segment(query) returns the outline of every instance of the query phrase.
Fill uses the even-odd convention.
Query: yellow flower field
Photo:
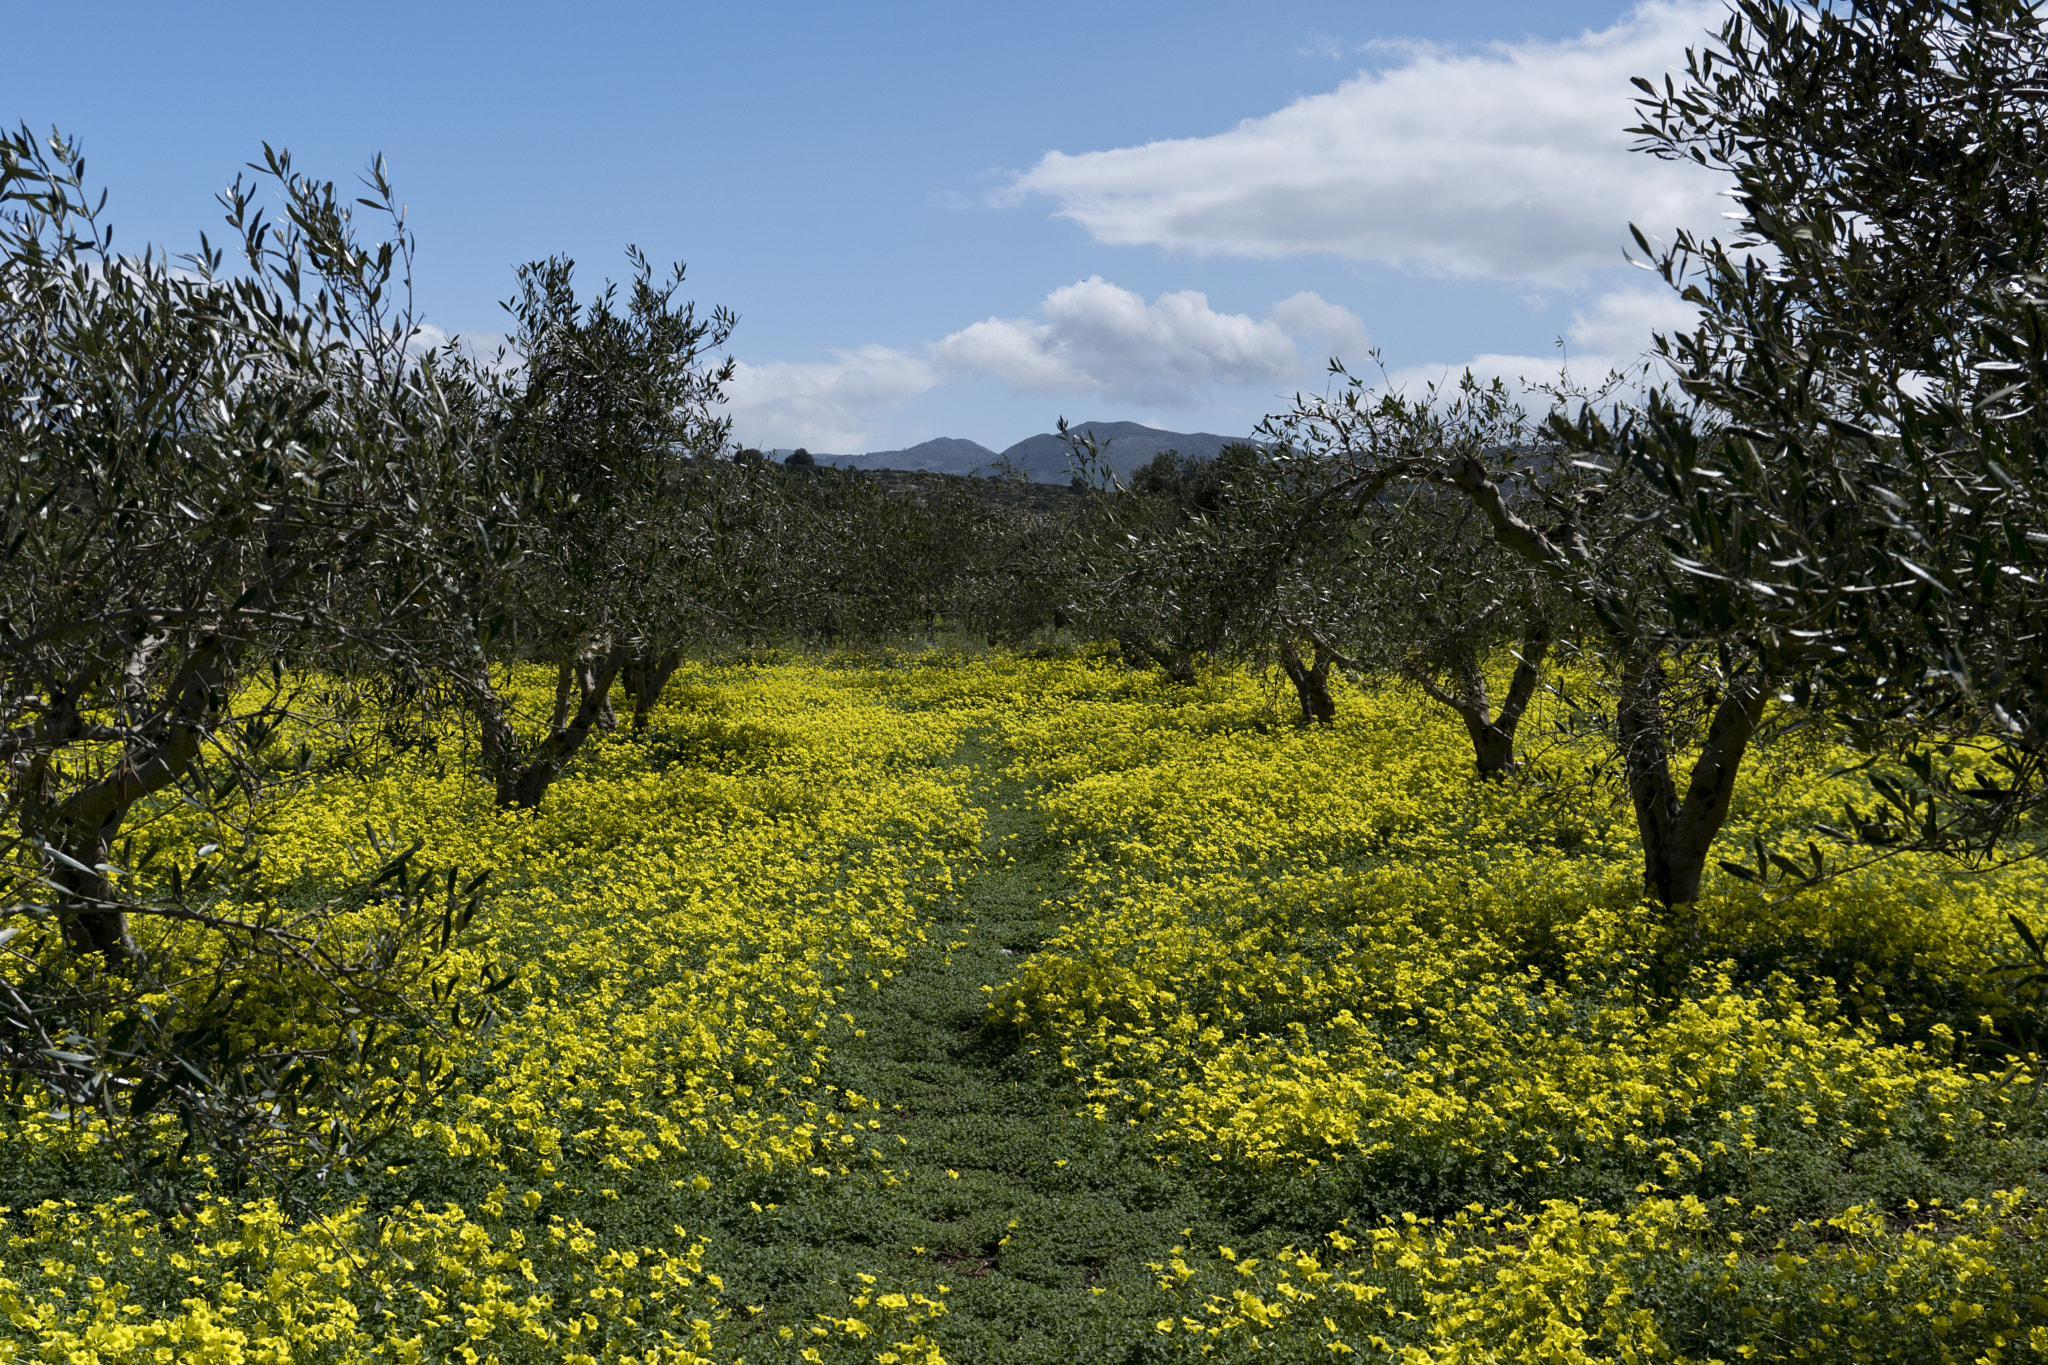
[[[933,998],[982,1020],[975,1038],[1082,1124],[1000,1165],[1001,1189],[1069,1198],[1098,1135],[1217,1235],[1137,1239],[1033,1284],[1097,1336],[1068,1357],[1399,1360],[2026,1359],[2048,1355],[2048,1211],[2034,1192],[2048,1125],[1977,1047],[2012,1009],[1984,969],[2010,949],[2007,912],[2038,918],[2048,874],[2032,863],[1978,876],[1903,857],[1791,894],[1711,873],[1695,944],[1641,903],[1632,821],[1593,774],[1599,742],[1560,734],[1540,751],[1540,780],[1480,782],[1454,717],[1411,694],[1343,692],[1335,728],[1295,730],[1272,677],[1222,672],[1188,691],[1098,657],[932,656],[685,667],[643,738],[613,735],[586,748],[537,812],[496,812],[458,733],[308,788],[264,817],[264,874],[281,894],[312,893],[376,857],[368,838],[423,842],[423,865],[492,872],[492,895],[448,969],[519,974],[440,1046],[459,1082],[309,1213],[219,1186],[156,1212],[117,1191],[93,1126],[44,1112],[11,1119],[0,1204],[0,1359],[68,1361],[916,1361],[1005,1359],[1004,1279],[1028,1218],[975,1255],[940,1255],[880,1229],[903,1200],[949,1198],[963,1167],[930,1139],[929,1104],[853,1081],[911,1002]],[[1759,761],[1722,837],[1727,857],[1805,841],[1855,790],[1815,753]],[[1022,886],[1048,932],[1015,953],[987,937],[995,886]],[[169,812],[145,834],[175,852],[209,837],[191,816]],[[523,679],[538,707],[553,679]]]

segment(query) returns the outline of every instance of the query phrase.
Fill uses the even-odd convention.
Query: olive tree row
[[[247,845],[228,837],[180,863],[149,867],[120,853],[141,817],[172,803],[232,821],[307,772],[327,704],[297,678],[325,671],[327,701],[356,674],[416,675],[440,662],[433,645],[457,577],[490,572],[515,554],[517,512],[417,338],[408,298],[412,243],[380,165],[359,197],[389,228],[367,246],[354,232],[350,202],[275,151],[222,195],[230,243],[180,259],[116,252],[74,144],[21,131],[0,138],[0,487],[6,528],[0,559],[0,758],[5,758],[6,896],[0,915],[0,1088],[13,1100],[126,1122],[121,1149],[138,1171],[154,1163],[152,1113],[176,1112],[191,1150],[217,1157],[221,1170],[322,1174],[358,1150],[374,1105],[439,1084],[408,1044],[471,993],[430,1001],[415,987],[457,920],[473,913],[478,882],[447,883],[443,920],[410,851],[388,848],[380,874],[309,911],[268,901]],[[329,935],[328,912],[369,898],[388,906],[387,932],[356,943]],[[254,1041],[232,1027],[241,1001],[288,1002],[286,1032]],[[266,187],[282,201],[275,219],[256,200]]]
[[[732,365],[703,358],[728,339],[737,319],[721,308],[705,318],[676,297],[685,275],[680,265],[660,281],[643,255],[629,251],[632,274],[624,296],[610,283],[585,305],[575,294],[573,261],[555,257],[518,270],[519,294],[505,305],[516,323],[508,348],[487,361],[455,356],[446,365],[476,431],[518,506],[521,558],[502,573],[486,563],[466,576],[450,624],[448,679],[479,728],[483,760],[501,806],[534,807],[593,730],[614,724],[609,701],[615,684],[630,668],[641,720],[699,625],[703,604],[690,589],[689,563],[707,548],[725,499],[746,496],[744,482],[712,473],[729,424],[712,412]],[[552,663],[557,675],[553,706],[537,739],[522,733],[499,666],[514,659]]]
[[[417,362],[404,292],[411,245],[381,172],[370,185],[395,234],[372,248],[358,244],[334,186],[298,175],[282,153],[269,153],[259,178],[280,190],[285,214],[274,222],[255,203],[256,182],[239,180],[222,196],[237,257],[207,247],[176,266],[160,255],[115,254],[73,146],[17,133],[0,142],[0,425],[8,540],[0,557],[0,744],[10,769],[9,806],[21,839],[45,858],[64,932],[73,947],[119,959],[135,947],[102,871],[137,802],[177,790],[198,801],[226,782],[252,790],[265,780],[267,740],[293,705],[285,667],[350,655],[389,668],[425,668],[451,573],[484,569],[511,553],[515,509],[498,491],[431,365]]]
[[[1304,724],[1331,722],[1336,710],[1327,681],[1333,665],[1356,676],[1404,679],[1454,711],[1469,730],[1479,771],[1496,776],[1514,763],[1514,738],[1554,636],[1578,624],[1569,594],[1498,546],[1461,496],[1424,476],[1461,456],[1512,450],[1509,501],[1568,509],[1580,478],[1498,386],[1484,388],[1468,380],[1456,392],[1409,398],[1347,385],[1345,401],[1304,406],[1264,424],[1262,441],[1233,444],[1214,462],[1164,454],[1123,482],[1102,476],[1080,529],[1081,580],[1075,616],[1083,626],[1120,642],[1128,659],[1156,664],[1178,683],[1192,683],[1198,657],[1265,658],[1277,662],[1297,690]],[[1518,667],[1498,708],[1489,696],[1484,663],[1503,645],[1518,650]],[[1107,468],[1099,451],[1077,439],[1076,458],[1090,469]]]
[[[1650,262],[1700,315],[1692,330],[1646,338],[1676,391],[1654,386],[1640,405],[1564,401],[1540,430],[1470,388],[1410,402],[1351,378],[1268,424],[1267,456],[1214,507],[1189,509],[1125,490],[1088,541],[1093,583],[1165,645],[1140,647],[1185,679],[1190,654],[1267,643],[1302,689],[1305,716],[1328,714],[1317,674],[1335,663],[1408,678],[1463,716],[1485,767],[1498,767],[1548,640],[1590,641],[1614,688],[1608,721],[1645,850],[1645,892],[1670,907],[1695,901],[1739,774],[1773,702],[1832,721],[1870,751],[1879,803],[1831,832],[1883,849],[1923,847],[1988,859],[2032,824],[2048,790],[2048,647],[2044,647],[2048,388],[2048,218],[2041,195],[2048,141],[2048,23],[2020,0],[1842,6],[1739,0],[1713,40],[1687,54],[1685,77],[1640,83],[1644,151],[1709,167],[1733,180],[1738,222],[1727,242],[1681,233]],[[1519,660],[1501,711],[1490,713],[1476,656],[1507,644]]]
[[[719,414],[731,313],[700,314],[636,252],[626,282],[579,300],[570,261],[543,260],[518,271],[510,344],[495,357],[426,348],[410,300],[413,242],[380,163],[353,198],[273,152],[222,196],[230,241],[183,258],[116,252],[74,144],[21,131],[0,139],[0,759],[5,759],[6,899],[0,906],[0,1094],[101,1115],[152,1151],[154,1114],[175,1109],[195,1150],[285,1179],[350,1159],[407,1094],[432,1093],[430,1034],[476,1016],[511,974],[415,993],[482,898],[481,875],[421,867],[403,839],[368,830],[375,871],[357,887],[295,888],[282,904],[259,870],[261,814],[278,794],[359,753],[363,734],[417,735],[428,704],[451,702],[471,726],[478,775],[504,806],[536,806],[592,735],[615,726],[611,697],[623,681],[640,730],[687,649],[780,637],[879,636],[944,619],[1013,630],[1021,584],[1044,575],[1043,542],[952,487],[903,498],[862,477],[737,458]],[[194,856],[151,862],[148,822],[172,808],[198,812],[222,833]],[[527,715],[511,670],[552,667],[553,703]],[[368,936],[336,930],[334,911],[382,907]],[[283,1031],[250,1035],[241,1003],[261,998]],[[354,216],[367,207],[384,229],[366,244]]]
[[[1713,39],[1688,52],[1683,78],[1639,82],[1643,151],[1712,168],[1732,181],[1737,220],[1727,241],[1681,232],[1661,252],[1638,240],[1667,283],[1700,311],[1696,327],[1654,339],[1682,391],[1636,412],[1561,414],[1557,434],[1613,476],[1655,491],[1670,635],[1707,641],[1748,660],[1761,684],[1829,713],[1876,758],[1897,760],[1873,811],[1849,811],[1844,833],[1879,847],[1934,847],[1982,859],[2033,818],[2048,790],[2048,588],[2048,313],[2048,209],[2041,189],[2048,174],[2048,23],[2022,0],[1824,6],[1740,0]],[[1932,743],[1965,749],[1950,765]]]

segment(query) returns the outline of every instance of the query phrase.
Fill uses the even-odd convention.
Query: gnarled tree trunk
[[[1192,651],[1180,648],[1153,650],[1153,657],[1171,681],[1180,686],[1193,687],[1196,681]]]
[[[585,674],[588,661],[577,660],[559,663],[556,691],[549,733],[561,732],[567,728],[572,700],[580,695],[587,695],[589,685]],[[610,703],[609,690],[600,699],[593,727],[608,734],[617,730],[618,722]]]
[[[493,778],[496,802],[501,808],[528,809],[537,807],[566,764],[609,710],[609,690],[632,653],[628,646],[616,646],[599,655],[586,656],[562,665],[558,673],[555,709],[547,736],[529,751],[512,724],[504,702],[490,681],[487,669],[479,669],[465,679],[462,695],[479,721],[485,766]],[[572,694],[578,699],[573,715],[568,707]]]
[[[1316,724],[1329,725],[1334,722],[1336,707],[1328,688],[1328,673],[1336,655],[1321,640],[1312,640],[1314,664],[1304,664],[1292,639],[1282,636],[1278,650],[1281,667],[1295,687],[1302,710],[1302,726]]]
[[[1668,907],[1695,903],[1711,844],[1727,817],[1740,764],[1765,706],[1762,688],[1753,680],[1738,681],[1718,702],[1682,799],[1671,774],[1664,701],[1665,679],[1662,663],[1652,654],[1627,660],[1617,721],[1627,782],[1644,848],[1644,893]]]
[[[1196,682],[1193,652],[1185,648],[1169,646],[1156,646],[1138,636],[1128,634],[1119,637],[1119,645],[1127,666],[1140,667],[1145,661],[1157,665],[1174,684],[1191,688]]]
[[[24,797],[25,831],[43,840],[55,856],[48,857],[48,876],[58,891],[57,911],[68,946],[74,953],[99,955],[113,966],[127,961],[138,951],[126,916],[103,869],[132,805],[178,782],[191,768],[227,703],[236,647],[215,637],[195,646],[167,690],[155,721],[119,736],[122,756],[101,776],[53,806],[41,803],[42,774],[31,771]],[[81,724],[73,706],[57,707],[73,733],[65,738],[97,738],[94,727]],[[151,641],[143,647],[151,651],[162,641]]]
[[[126,914],[119,908],[115,890],[100,868],[106,863],[128,808],[125,804],[112,811],[97,828],[71,827],[63,841],[63,859],[50,859],[49,878],[59,890],[58,913],[68,949],[75,954],[101,956],[110,966],[126,962],[138,952]]]
[[[1483,777],[1494,778],[1514,768],[1516,731],[1540,681],[1542,661],[1550,643],[1548,628],[1539,623],[1525,632],[1507,695],[1497,715],[1493,713],[1487,685],[1475,653],[1468,651],[1460,657],[1452,671],[1457,690],[1448,689],[1420,671],[1410,675],[1431,697],[1455,711],[1464,723],[1474,746],[1477,769]]]
[[[1711,844],[1726,819],[1741,762],[1762,716],[1765,699],[1759,679],[1737,679],[1720,699],[1682,799],[1671,776],[1663,664],[1656,644],[1609,618],[1609,641],[1622,660],[1622,694],[1616,717],[1625,773],[1644,848],[1644,892],[1668,908],[1695,903]],[[1576,595],[1585,593],[1584,584],[1573,578],[1574,555],[1509,509],[1477,458],[1462,457],[1447,469],[1445,477],[1466,494],[1492,525],[1497,541],[1559,580]]]
[[[621,679],[634,704],[631,731],[635,736],[644,732],[649,718],[668,682],[681,663],[681,653],[674,650],[659,654],[637,653],[621,670]]]

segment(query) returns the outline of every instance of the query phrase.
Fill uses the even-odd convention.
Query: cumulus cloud
[[[1489,353],[1478,354],[1459,365],[1408,366],[1387,376],[1391,385],[1414,396],[1429,382],[1452,383],[1468,367],[1483,382],[1499,377],[1536,412],[1548,405],[1550,399],[1531,386],[1557,383],[1566,373],[1577,386],[1598,386],[1611,371],[1630,376],[1624,394],[1640,395],[1644,387],[1661,381],[1657,369],[1643,370],[1657,332],[1668,334],[1692,326],[1698,311],[1668,290],[1625,289],[1604,293],[1578,311],[1562,339],[1564,348],[1545,356]]]
[[[1313,291],[1302,291],[1274,305],[1270,312],[1271,319],[1293,335],[1319,337],[1327,355],[1356,357],[1369,347],[1370,341],[1359,319],[1349,310],[1326,301]]]
[[[1611,28],[1567,40],[1496,44],[1472,52],[1408,44],[1399,62],[1218,134],[1080,154],[1050,152],[1003,191],[1005,201],[1043,194],[1100,241],[1259,258],[1325,253],[1449,276],[1570,284],[1591,268],[1618,263],[1631,220],[1652,233],[1717,223],[1719,180],[1697,167],[1664,163],[1629,150],[1624,127],[1634,121],[1630,76],[1656,76],[1678,65],[1723,9],[1708,0],[1648,0]]]
[[[1095,394],[1137,404],[1179,407],[1201,403],[1209,390],[1255,386],[1278,390],[1304,379],[1310,368],[1295,339],[1315,339],[1315,369],[1331,351],[1354,353],[1368,344],[1363,324],[1351,311],[1305,290],[1275,304],[1266,318],[1216,311],[1200,291],[1175,291],[1152,300],[1095,276],[1049,292],[1035,317],[989,317],[945,336],[918,353],[876,345],[837,353],[832,361],[740,363],[726,393],[739,440],[765,447],[803,446],[832,454],[863,451],[868,424],[878,413],[941,384],[994,379],[1018,394]]]
[[[1039,318],[989,318],[949,335],[933,347],[933,360],[941,372],[962,377],[993,376],[1020,393],[1098,393],[1137,402],[1176,402],[1209,388],[1283,384],[1295,378],[1303,365],[1293,334],[1311,334],[1362,344],[1363,327],[1351,312],[1305,291],[1279,303],[1265,319],[1213,310],[1204,294],[1190,290],[1165,293],[1149,303],[1137,293],[1093,276],[1053,291],[1041,304]]]
[[[1698,310],[1669,289],[1630,289],[1605,293],[1594,300],[1589,309],[1576,311],[1568,336],[1574,347],[1600,354],[1627,356],[1650,350],[1654,335],[1690,329],[1696,322]]]
[[[830,362],[772,362],[756,365],[739,362],[725,392],[738,437],[747,443],[769,448],[801,446],[827,453],[855,453],[862,449],[869,416],[932,388],[938,381],[929,361],[893,348],[874,345],[838,352]]]

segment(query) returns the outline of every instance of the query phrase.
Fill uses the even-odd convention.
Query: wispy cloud
[[[1589,269],[1618,263],[1631,220],[1657,233],[1679,224],[1710,227],[1717,221],[1719,181],[1696,167],[1663,163],[1630,151],[1624,128],[1634,121],[1630,76],[1656,76],[1679,65],[1723,7],[1705,0],[1649,0],[1612,27],[1568,40],[1496,44],[1472,52],[1412,44],[1394,48],[1396,62],[1219,134],[1078,154],[1050,152],[998,195],[1006,203],[1044,195],[1099,241],[1257,258],[1318,254],[1393,264],[1441,276],[1505,279],[1548,285],[1577,283]]]
[[[1594,299],[1588,309],[1576,310],[1569,336],[1573,344],[1594,354],[1633,355],[1647,350],[1652,344],[1654,336],[1691,328],[1697,322],[1698,310],[1669,289],[1658,288],[1648,289],[1637,288],[1607,292]]]
[[[506,333],[495,331],[486,331],[452,334],[437,326],[423,323],[417,326],[408,348],[412,353],[423,353],[430,350],[456,353],[473,360],[488,364],[496,362],[501,352],[507,352],[510,340]],[[516,368],[518,361],[508,354],[506,364]]]
[[[1314,337],[1320,341],[1323,357],[1357,356],[1369,347],[1370,341],[1360,320],[1350,310],[1328,302],[1312,291],[1301,291],[1275,304],[1270,314],[1272,320],[1291,334],[1302,337]]]

